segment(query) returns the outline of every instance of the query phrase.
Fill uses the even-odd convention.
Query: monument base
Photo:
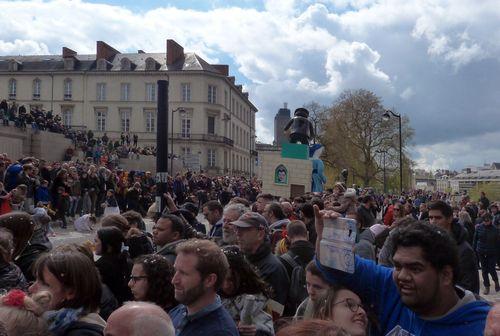
[[[260,170],[260,176],[263,182],[262,193],[269,193],[275,196],[290,198],[302,195],[311,190],[312,161],[308,160],[303,147],[307,148],[308,145],[288,144],[287,148],[281,152],[275,151],[263,151],[259,152]]]

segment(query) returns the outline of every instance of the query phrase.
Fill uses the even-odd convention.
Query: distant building
[[[496,189],[500,190],[500,163],[493,163],[490,165],[485,165],[481,167],[466,167],[463,171],[452,178],[450,178],[450,187],[453,192],[462,192],[464,191],[468,192],[477,186],[486,183],[488,183]]]
[[[276,146],[281,146],[282,143],[288,141],[287,136],[283,130],[284,128],[291,118],[291,111],[288,109],[286,101],[283,108],[280,108],[274,119],[274,140],[273,144]]]

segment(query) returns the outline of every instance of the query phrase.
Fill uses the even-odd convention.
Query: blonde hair
[[[48,291],[42,291],[33,295],[32,297],[26,296],[21,307],[5,305],[4,300],[6,296],[0,297],[0,320],[5,328],[8,336],[24,336],[28,335],[33,336],[46,336],[50,335],[46,321],[41,316],[45,311],[49,310],[49,305],[52,297]]]

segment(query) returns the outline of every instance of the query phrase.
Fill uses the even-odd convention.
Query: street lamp
[[[402,119],[400,114],[395,113],[391,110],[386,110],[383,114],[382,116],[383,120],[388,121],[391,117],[392,116],[398,118],[399,126],[399,160],[400,180],[400,194],[402,194],[403,188],[403,175],[402,154]]]
[[[385,150],[376,150],[376,154],[377,153],[383,154],[383,186],[384,194],[388,193],[387,192],[386,183],[386,157],[387,151]]]
[[[172,110],[171,117],[171,144],[170,163],[170,173],[172,177],[173,175],[173,162],[174,152],[173,148],[174,128],[174,114],[175,112],[179,112],[180,116],[185,115],[186,112],[184,108],[183,107],[179,107],[177,108]]]

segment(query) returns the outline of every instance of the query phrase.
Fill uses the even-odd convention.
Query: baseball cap
[[[232,224],[238,227],[247,228],[253,227],[258,228],[266,228],[268,225],[267,221],[263,216],[256,212],[249,212],[240,216],[236,221],[232,222]]]

